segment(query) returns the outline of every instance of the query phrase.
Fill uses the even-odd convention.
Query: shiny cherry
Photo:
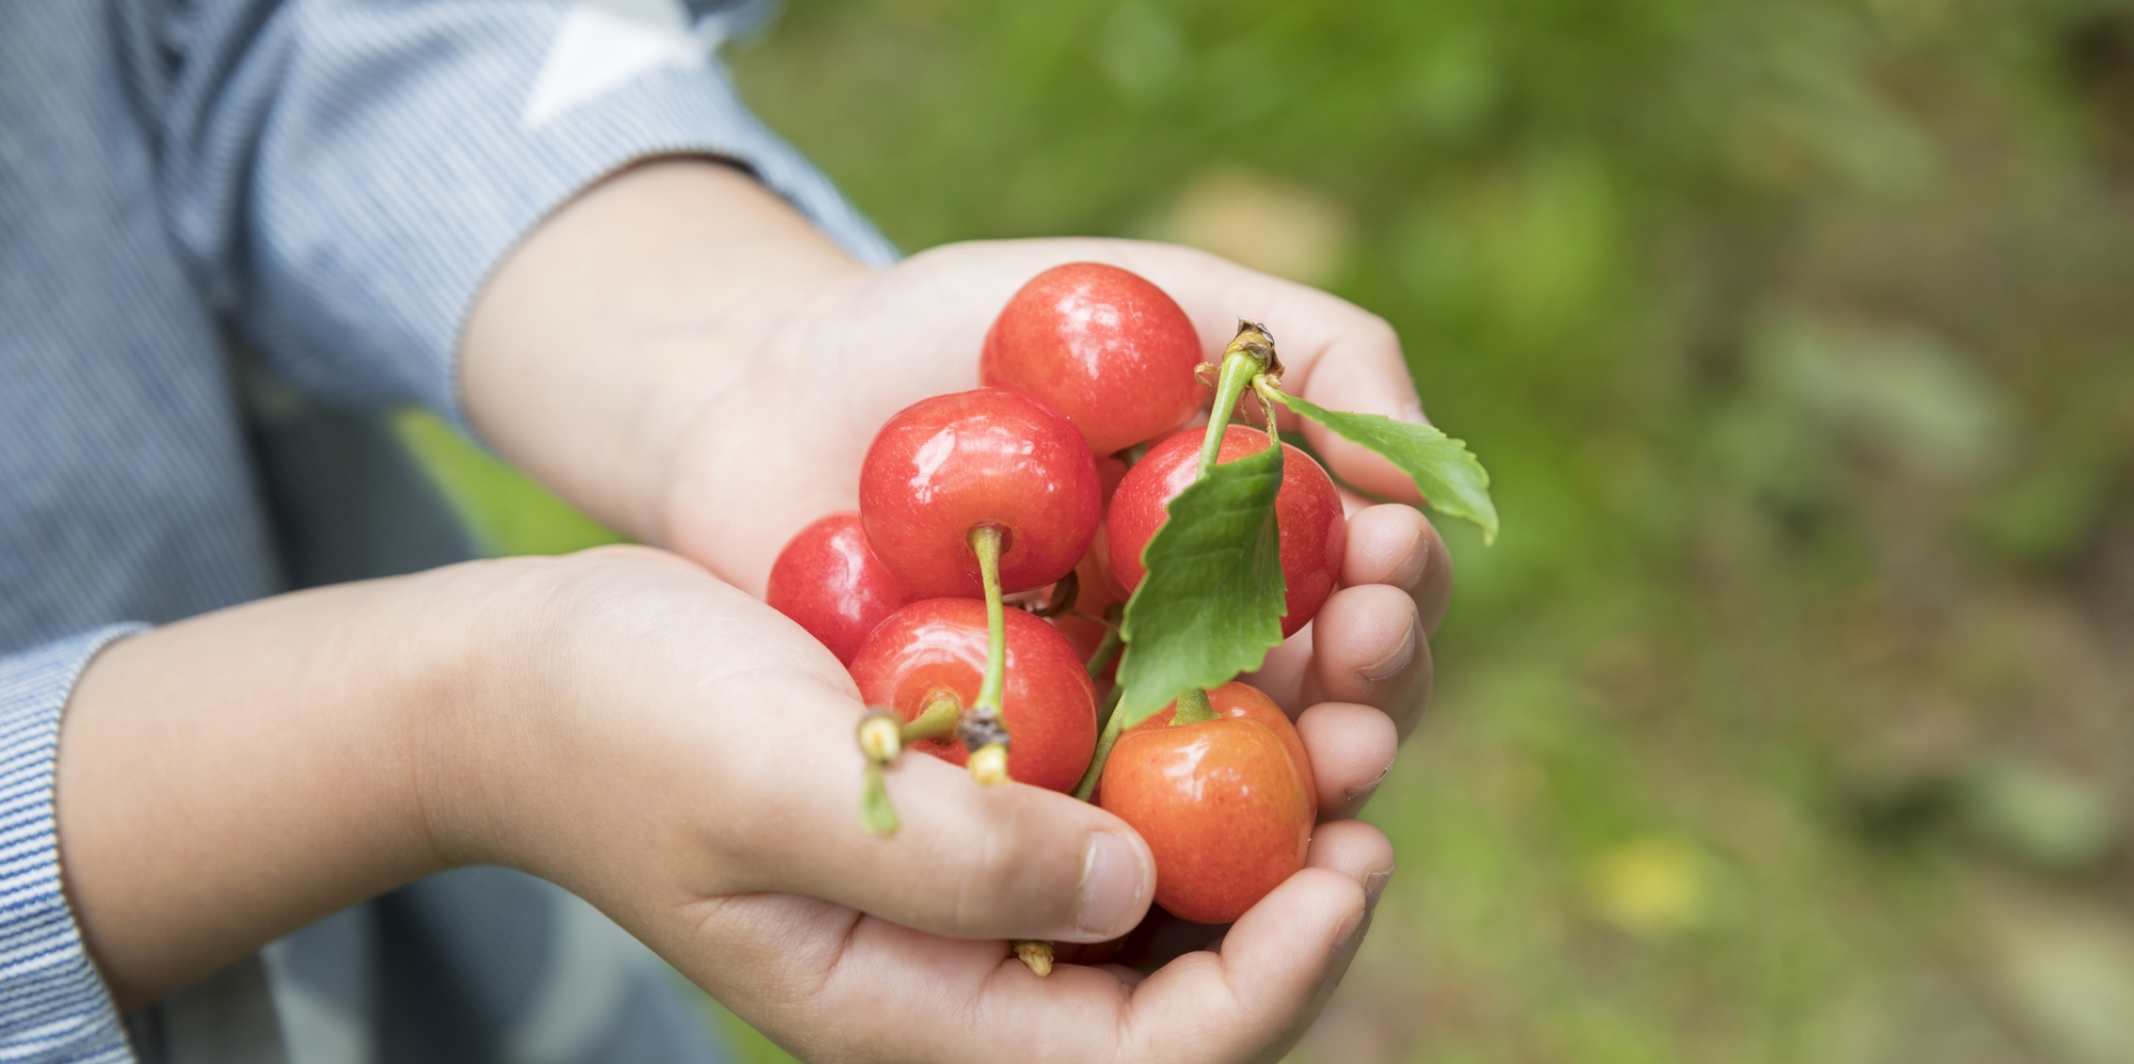
[[[1101,516],[1101,489],[1094,455],[1070,422],[1034,397],[1001,389],[983,388],[926,399],[901,411],[879,430],[864,459],[860,483],[860,510],[866,533],[877,553],[914,597],[974,597],[983,594],[979,565],[968,539],[973,527],[995,525],[1006,533],[1000,561],[1001,584],[1007,593],[1046,586],[1072,570],[1088,548]]]
[[[1196,369],[1205,356],[1193,324],[1174,300],[1155,285],[1126,269],[1084,261],[1059,266],[1040,273],[1012,296],[987,333],[981,357],[981,381],[987,385],[1012,388],[1037,396],[1071,419],[1098,454],[1109,454],[1175,428],[1208,401],[1209,390],[1196,379]]]
[[[1234,681],[1207,692],[1217,718],[1196,723],[1173,724],[1175,705],[1122,733],[1108,757],[1096,798],[1099,805],[1133,826],[1151,848],[1157,871],[1155,902],[1191,923],[1230,923],[1303,866],[1316,814],[1315,786],[1308,757],[1289,719],[1262,692]]]
[[[1286,595],[1282,632],[1285,638],[1303,627],[1316,613],[1336,584],[1345,553],[1347,531],[1341,500],[1329,476],[1307,453],[1284,443],[1283,481],[1275,503]],[[1197,478],[1199,453],[1205,428],[1184,430],[1159,442],[1131,469],[1113,497],[1106,523],[1110,558],[1115,576],[1126,589],[1136,588],[1145,573],[1141,553],[1167,517],[1166,505]],[[1232,425],[1225,432],[1217,461],[1226,462],[1264,450],[1269,441],[1263,431]]]
[[[797,622],[848,666],[868,632],[907,600],[900,582],[878,558],[867,541],[856,510],[827,515],[802,529],[785,545],[772,567],[765,597],[769,605]]]
[[[1011,608],[1006,611],[1006,669],[1000,717],[1011,735],[1007,767],[1013,780],[1065,793],[1075,786],[1093,754],[1097,736],[1094,690],[1083,663],[1065,638],[1039,618]],[[893,710],[908,721],[917,717],[939,693],[950,693],[965,707],[976,701],[986,663],[988,635],[984,603],[970,599],[931,599],[911,603],[889,616],[869,634],[848,668],[867,705]],[[914,742],[913,747],[959,765],[966,763],[966,750],[951,736]]]

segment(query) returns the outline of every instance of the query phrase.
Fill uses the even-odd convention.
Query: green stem
[[[1124,644],[1117,627],[1107,627],[1103,637],[1087,663],[1088,674],[1094,679],[1101,677],[1104,671],[1119,654]]]
[[[1076,799],[1088,802],[1093,794],[1111,750],[1123,730],[1124,716],[1115,710],[1123,694],[1123,685],[1114,685],[1101,710],[1102,730],[1090,763],[1074,792]]]
[[[1113,718],[1116,714],[1116,710],[1123,697],[1123,686],[1115,684],[1098,708],[1098,725],[1100,733],[1110,727]]]
[[[1243,345],[1249,331],[1241,327],[1238,339],[1233,341],[1222,362],[1215,401],[1200,453],[1196,480],[1206,478],[1216,464],[1231,415],[1243,392],[1264,379],[1267,363]],[[1179,710],[1173,723],[1192,723],[1215,718],[1204,690],[1195,688],[1181,695],[1178,700]],[[1272,408],[1268,407],[1271,431]],[[1273,444],[1279,446],[1278,436]]]
[[[1194,688],[1180,695],[1176,702],[1177,707],[1171,724],[1176,725],[1193,724],[1216,719],[1217,715],[1204,689]]]
[[[1240,320],[1238,332],[1226,349],[1221,363],[1214,402],[1200,452],[1196,480],[1207,477],[1217,462],[1225,432],[1239,399],[1248,387],[1261,388],[1270,374],[1279,374],[1281,368],[1270,336],[1262,325]],[[1086,801],[1093,792],[1123,723],[1123,716],[1113,712],[1124,689],[1119,684],[1108,698],[1099,742],[1091,762],[1076,790],[1076,796]],[[1195,688],[1180,696],[1178,716],[1186,719],[1174,722],[1190,723],[1215,717],[1204,690]],[[1270,422],[1270,435],[1278,446],[1279,442]],[[1092,660],[1091,671],[1093,675],[1100,669]],[[1272,407],[1267,409],[1271,423]]]
[[[1196,479],[1205,477],[1216,464],[1225,432],[1237,403],[1253,379],[1264,371],[1264,364],[1252,353],[1234,347],[1223,359],[1214,403],[1200,453]]]
[[[942,692],[935,695],[918,716],[901,726],[899,738],[905,744],[927,739],[944,737],[954,732],[963,708],[958,698],[951,693]]]
[[[1003,533],[999,525],[981,524],[971,528],[969,542],[979,562],[985,598],[988,629],[988,656],[980,691],[973,708],[982,715],[997,715],[1002,702],[1005,667],[1005,617],[999,569]]]
[[[1277,425],[1276,404],[1281,402],[1286,408],[1286,395],[1280,390],[1279,383],[1263,373],[1253,376],[1251,383],[1253,390],[1260,399],[1263,410],[1266,416],[1266,429],[1273,444],[1279,445],[1281,441]]]
[[[862,823],[866,830],[879,837],[887,837],[895,834],[901,825],[887,792],[883,766],[870,761],[864,768],[863,789],[861,805]]]

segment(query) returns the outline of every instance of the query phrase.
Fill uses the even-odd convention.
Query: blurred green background
[[[1473,445],[1492,469],[1506,532],[1494,548],[1451,526],[1460,587],[1434,651],[1441,670],[1432,714],[1367,814],[1393,836],[1402,862],[1360,960],[1296,1059],[1321,1064],[1396,1062],[2134,1061],[2134,215],[2134,6],[2086,1],[1388,0],[1355,3],[867,0],[799,3],[731,55],[743,94],[907,250],[965,238],[1114,233],[1194,243],[1343,294],[1398,326],[1432,419]],[[409,423],[497,550],[567,550],[604,534],[414,422]],[[785,1059],[757,1037],[756,1061]]]

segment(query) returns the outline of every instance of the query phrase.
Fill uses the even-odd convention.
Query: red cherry
[[[1090,544],[1101,515],[1101,491],[1094,455],[1069,421],[1033,397],[1001,389],[983,388],[924,400],[901,411],[879,430],[864,459],[860,483],[860,513],[871,544],[913,597],[976,597],[984,593],[978,563],[968,539],[971,529],[985,523],[1006,531],[999,574],[1005,594],[1050,585],[1073,569]]]
[[[1006,665],[1001,717],[1011,736],[1007,769],[1015,781],[1066,793],[1076,785],[1094,753],[1097,733],[1093,687],[1084,666],[1065,639],[1045,622],[1019,609],[1006,610]],[[931,599],[910,603],[883,621],[867,637],[849,667],[866,705],[890,708],[908,721],[918,716],[939,692],[951,693],[967,707],[976,702],[986,664],[988,635],[984,603],[970,599]],[[962,766],[968,754],[953,736],[916,742],[912,747]]]
[[[772,567],[765,597],[769,605],[797,622],[848,666],[868,632],[907,600],[901,584],[878,558],[867,541],[856,510],[830,514],[803,528],[785,545]]]
[[[1329,476],[1308,454],[1284,443],[1283,481],[1276,502],[1276,515],[1287,594],[1281,632],[1286,637],[1301,629],[1316,613],[1336,584],[1345,553],[1346,525],[1341,500]],[[1106,523],[1112,572],[1126,589],[1136,588],[1144,575],[1142,550],[1167,518],[1167,503],[1197,479],[1199,452],[1206,428],[1182,430],[1155,445],[1131,470],[1114,495]],[[1228,461],[1264,450],[1269,440],[1263,432],[1239,426],[1227,427],[1217,460]]]
[[[1315,787],[1307,755],[1289,720],[1262,692],[1235,681],[1207,692],[1218,718],[1193,724],[1171,725],[1175,705],[1128,730],[1117,740],[1105,765],[1096,802],[1134,827],[1149,845],[1158,869],[1155,901],[1176,916],[1195,923],[1216,924],[1233,921],[1303,866],[1316,813]]]
[[[1038,396],[1073,421],[1097,454],[1109,454],[1176,427],[1208,401],[1209,391],[1195,376],[1205,354],[1193,325],[1179,305],[1158,287],[1130,271],[1101,263],[1065,264],[1040,273],[1012,296],[987,333],[981,359],[981,381],[987,385],[1012,388]]]

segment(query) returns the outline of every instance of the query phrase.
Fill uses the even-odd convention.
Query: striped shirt
[[[712,53],[762,8],[659,0],[12,0],[0,5],[0,1061],[644,1061],[718,1061],[709,1033],[662,969],[597,913],[543,883],[498,868],[465,869],[424,881],[319,923],[134,1017],[120,1017],[87,956],[61,889],[52,800],[58,720],[74,679],[99,647],[134,630],[303,586],[415,570],[468,557],[466,538],[378,420],[385,407],[418,402],[461,424],[453,361],[460,324],[482,279],[520,236],[576,191],[642,157],[681,153],[719,156],[744,165],[866,262],[887,262],[894,253],[808,164],[745,112]]]

